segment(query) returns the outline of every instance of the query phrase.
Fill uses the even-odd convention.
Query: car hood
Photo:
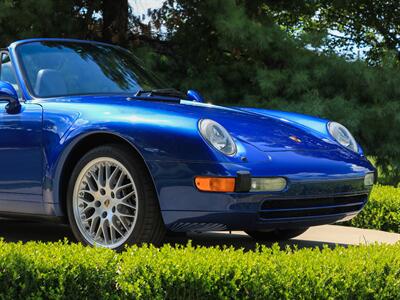
[[[309,151],[316,150],[330,150],[337,149],[339,146],[325,135],[311,128],[284,118],[262,114],[251,111],[247,111],[237,108],[233,108],[195,102],[191,101],[182,100],[176,103],[158,102],[153,102],[152,104],[165,110],[172,114],[178,114],[193,119],[197,122],[201,119],[211,119],[219,123],[226,128],[233,138],[245,143],[251,144],[260,150],[268,152],[277,151],[305,150]]]
[[[246,143],[250,144],[265,152],[278,151],[294,151],[305,150],[309,151],[316,150],[330,150],[337,149],[338,145],[333,141],[319,132],[311,128],[306,127],[298,123],[288,120],[288,119],[245,111],[237,108],[232,108],[210,105],[202,105],[183,102],[182,104],[188,106],[192,106],[191,110],[201,112],[200,118],[207,118],[212,119],[223,125],[234,138]]]

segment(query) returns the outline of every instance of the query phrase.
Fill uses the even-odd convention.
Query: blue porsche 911
[[[339,123],[294,113],[242,107],[224,107],[205,103],[201,95],[192,90],[185,93],[169,88],[152,76],[129,51],[104,43],[62,39],[36,39],[16,42],[1,51],[0,74],[0,216],[45,220],[53,219],[69,223],[77,240],[85,244],[118,249],[133,243],[161,243],[166,232],[243,230],[257,240],[274,240],[295,237],[311,226],[349,220],[361,210],[367,201],[376,176],[375,170],[349,131]]]

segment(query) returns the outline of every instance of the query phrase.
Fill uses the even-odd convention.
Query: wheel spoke
[[[98,185],[103,187],[105,186],[104,183],[104,170],[105,166],[101,164],[100,166],[99,164],[98,170],[98,174],[97,181]]]
[[[117,213],[116,214],[117,217],[131,218],[135,218],[135,215],[133,214],[127,214],[119,212]]]
[[[89,230],[91,234],[93,234],[94,235],[96,230],[97,224],[99,220],[99,217],[98,216],[94,216],[92,219],[91,225]]]
[[[80,195],[80,199],[84,201],[88,202],[85,198],[86,194],[88,194],[92,196],[94,198],[96,197],[96,193],[92,190],[88,189],[90,190],[81,190]]]
[[[80,197],[79,200],[79,204],[83,204],[90,207],[94,207],[94,204],[95,200],[90,200],[83,198],[85,197]],[[92,197],[95,199],[95,198],[93,195]]]
[[[129,230],[127,226],[124,222],[120,215],[121,214],[116,214],[116,216],[118,220],[123,226],[125,230],[126,231],[128,231]]]
[[[112,227],[115,231],[116,232],[117,232],[121,237],[125,235],[116,227],[118,226],[112,225]]]
[[[124,198],[118,199],[120,202],[123,202],[131,197],[136,194],[135,190],[132,191],[123,197]]]
[[[85,177],[87,177],[85,182],[90,191],[94,192],[98,190],[97,189],[98,187],[93,184],[96,183],[96,179],[92,173],[90,172],[88,172],[87,176]]]
[[[105,166],[105,177],[107,181],[110,177],[110,172],[111,172],[110,168],[111,168],[110,164],[106,163]]]
[[[103,232],[103,221],[100,220],[100,224],[99,225],[95,236],[95,240],[99,240],[101,236],[101,235]]]
[[[91,209],[93,209],[93,206],[88,206],[90,205],[86,206],[83,210],[82,208],[82,213],[86,215],[87,212]]]
[[[105,220],[102,225],[103,228],[102,228],[104,240],[106,244],[110,244],[110,240],[109,235],[110,237],[108,222],[108,220]]]
[[[121,172],[116,184],[115,187],[116,188],[120,186],[121,186],[122,183],[125,177],[125,175],[123,171],[121,169]]]
[[[110,231],[111,243],[115,243],[116,239],[116,237],[115,233],[117,232],[113,224],[112,225],[112,220],[110,223]]]
[[[86,222],[93,220],[97,217],[99,217],[98,213],[95,211],[91,216],[87,217],[85,221],[88,221]]]
[[[123,205],[129,208],[136,210],[136,206],[123,202],[122,202],[117,205]]]
[[[110,174],[109,181],[109,186],[111,189],[111,183],[114,179],[115,181],[115,176],[116,176],[119,170],[119,168],[115,168],[111,175]]]
[[[127,183],[129,184],[126,184],[115,189],[116,194],[117,193],[127,188],[132,186],[132,183]]]

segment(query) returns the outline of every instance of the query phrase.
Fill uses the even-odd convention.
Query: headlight
[[[329,132],[336,141],[343,146],[355,152],[358,152],[358,145],[354,138],[347,128],[340,124],[336,122],[329,122],[328,125],[328,130]]]
[[[232,155],[236,154],[237,149],[235,143],[230,135],[223,126],[212,120],[208,119],[204,119],[199,121],[199,130],[202,136],[215,148],[226,155],[232,156]]]

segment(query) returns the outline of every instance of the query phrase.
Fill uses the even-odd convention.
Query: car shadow
[[[72,242],[76,241],[69,227],[65,225],[53,223],[48,223],[30,222],[15,220],[0,219],[0,238],[7,242],[28,242],[32,241],[43,242],[54,242],[66,240]],[[243,249],[246,251],[255,250],[261,245],[272,246],[274,242],[258,242],[245,234],[241,233],[217,232],[209,232],[205,233],[196,233],[169,235],[164,242],[173,245],[186,245],[190,242],[193,246],[206,246],[204,247],[221,246],[233,247],[236,249]],[[348,244],[337,244],[301,239],[293,239],[279,242],[278,243],[282,249],[287,247],[294,248],[321,248],[325,247],[334,248],[338,246],[348,247]]]
[[[208,247],[217,246],[222,246],[233,247],[236,249],[244,249],[245,251],[254,250],[263,245],[270,247],[276,243],[283,249],[288,247],[293,249],[295,248],[299,249],[304,248],[319,248],[328,247],[332,249],[338,246],[347,247],[347,244],[336,244],[332,243],[300,239],[293,239],[281,241],[257,241],[244,233],[214,232],[209,232],[205,233],[190,233],[185,236],[173,237],[167,237],[166,242],[175,245],[185,245],[190,241],[193,246],[204,246]]]
[[[69,227],[65,225],[53,223],[30,222],[17,220],[0,219],[0,238],[7,242],[20,242],[18,241],[27,242],[31,241],[46,242],[54,242],[66,239],[70,241],[74,241],[73,235]]]

